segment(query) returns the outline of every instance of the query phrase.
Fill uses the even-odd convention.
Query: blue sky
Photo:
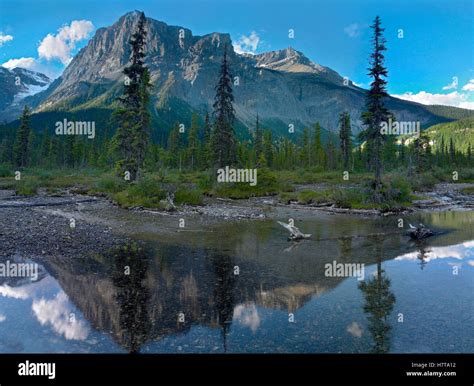
[[[142,10],[150,17],[174,25],[187,27],[197,35],[213,32],[228,32],[241,49],[258,53],[292,46],[317,63],[327,66],[367,88],[366,66],[369,53],[370,25],[375,15],[380,15],[385,26],[388,50],[386,63],[389,70],[389,93],[424,103],[437,103],[474,108],[474,22],[474,0],[342,0],[313,1],[309,0],[183,0],[179,1],[165,0],[80,0],[0,0],[0,63],[6,66],[21,65],[46,72],[51,75],[60,73],[70,58],[85,44],[97,28],[111,25],[123,14],[135,9]],[[288,38],[289,28],[295,30],[295,39]],[[398,38],[400,28],[404,38]]]

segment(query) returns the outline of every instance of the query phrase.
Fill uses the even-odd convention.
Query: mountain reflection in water
[[[423,222],[451,230],[444,235],[419,243],[410,242],[401,232],[382,237],[383,230],[393,230],[393,219],[346,219],[339,217],[328,220],[302,220],[302,229],[314,235],[314,239],[301,242],[289,251],[285,236],[273,222],[228,223],[217,232],[178,243],[174,240],[147,241],[120,246],[106,253],[92,256],[50,256],[36,261],[43,267],[36,283],[11,279],[0,281],[0,352],[358,352],[474,352],[473,316],[474,270],[473,212],[450,213],[435,213],[424,215]],[[340,262],[365,264],[365,279],[325,276],[325,263]],[[453,274],[453,266],[458,266],[459,274]]]

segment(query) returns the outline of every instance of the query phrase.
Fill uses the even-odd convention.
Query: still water
[[[412,242],[397,227],[397,218],[368,218],[334,215],[299,215],[295,224],[305,233],[311,233],[313,238],[297,243],[288,242],[286,231],[274,221],[219,222],[199,230],[179,233],[171,237],[158,236],[151,231],[134,234],[143,247],[133,243],[118,247],[105,254],[90,256],[64,256],[34,259],[41,267],[36,281],[8,278],[0,279],[0,353],[127,353],[349,353],[388,352],[395,353],[474,352],[474,212],[466,212],[442,212],[419,214],[404,220],[423,223],[444,233],[423,242]],[[334,262],[364,264],[364,278],[327,276],[325,266]],[[22,258],[14,255],[9,260]]]

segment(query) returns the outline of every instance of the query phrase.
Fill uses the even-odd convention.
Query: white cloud
[[[26,298],[27,300],[30,295],[26,288],[22,287],[11,287],[6,284],[3,284],[0,288],[0,295],[4,297],[16,299],[20,299],[25,300]]]
[[[0,315],[0,322],[2,322],[6,320],[6,316],[5,316],[1,314]]]
[[[452,258],[461,260],[472,257],[473,251],[472,246],[469,245],[469,241],[464,243],[442,247],[432,247],[425,251],[424,257],[424,261],[428,262],[437,259]],[[399,256],[394,259],[396,260],[411,260],[416,261],[419,257],[419,250],[414,252],[410,252]]]
[[[249,36],[243,35],[236,41],[233,45],[235,52],[239,54],[247,53],[251,54],[255,54],[256,51],[260,42],[260,38],[256,32],[252,31]]]
[[[85,20],[73,20],[69,26],[67,25],[61,27],[56,35],[48,34],[41,42],[38,48],[38,56],[47,60],[58,59],[66,66],[72,59],[71,52],[75,47],[75,43],[87,38],[94,28],[92,22]]]
[[[261,321],[258,311],[254,303],[249,304],[241,304],[237,305],[234,309],[233,315],[233,319],[237,321],[238,323],[251,329],[254,334],[260,325]]]
[[[474,110],[474,102],[464,102],[460,103],[458,107],[468,109]]]
[[[32,307],[34,313],[41,325],[50,325],[58,334],[62,335],[69,340],[85,340],[89,334],[89,330],[84,321],[70,317],[74,314],[73,311],[72,306],[66,294],[62,290],[53,300],[47,300],[43,298],[39,300],[34,300]]]
[[[462,87],[462,90],[465,91],[474,91],[474,79],[470,79],[468,83]]]
[[[415,94],[411,92],[407,92],[403,94],[395,94],[391,96],[401,99],[415,102],[427,105],[435,104],[452,106],[465,108],[474,109],[474,102],[468,101],[468,94],[455,91],[447,94],[435,93],[430,93],[425,91],[421,91]]]
[[[451,83],[441,88],[444,90],[457,89],[458,83],[458,79],[457,77],[453,77]]]
[[[75,48],[76,43],[82,40],[87,39],[94,28],[92,22],[85,20],[74,20],[69,25],[65,25],[58,30],[57,34],[48,34],[40,43],[38,47],[38,58],[29,57],[13,58],[3,63],[2,66],[9,69],[19,67],[43,73],[52,79],[57,78],[63,70],[47,63],[47,62],[58,58],[63,65],[68,65],[72,59],[72,52]]]
[[[363,333],[362,327],[356,322],[354,321],[352,324],[347,327],[346,331],[350,333],[353,336],[359,338],[361,338]]]
[[[38,53],[40,58],[44,58],[47,60],[51,60],[57,58],[65,65],[69,64],[71,57],[70,53],[72,48],[63,40],[57,36],[55,36],[48,34],[43,40],[38,48]]]
[[[12,69],[18,67],[29,69],[33,70],[33,67],[37,64],[35,59],[31,57],[24,57],[16,59],[11,59],[1,65],[1,66],[9,69]]]
[[[5,43],[9,41],[13,40],[13,36],[11,35],[4,35],[4,34],[0,32],[0,47]]]
[[[352,23],[344,28],[344,33],[350,37],[353,38],[359,36],[361,32],[361,26],[357,23]]]
[[[0,65],[11,70],[18,67],[42,73],[46,75],[51,79],[57,78],[60,74],[57,69],[47,65],[43,63],[39,60],[31,57],[24,57],[20,58],[11,59]]]

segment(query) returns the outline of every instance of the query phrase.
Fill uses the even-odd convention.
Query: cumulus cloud
[[[68,65],[72,59],[72,53],[75,48],[77,43],[89,37],[94,28],[92,22],[85,20],[74,20],[68,25],[61,27],[56,34],[48,34],[39,44],[37,49],[38,53],[38,58],[30,57],[12,58],[2,64],[3,67],[10,69],[18,67],[27,69],[43,73],[52,79],[57,78],[63,70],[48,62],[57,59],[64,65]],[[0,40],[3,35],[0,34]]]
[[[5,43],[9,41],[13,40],[13,36],[11,35],[6,35],[1,32],[0,33],[0,47]]]
[[[260,42],[260,38],[256,32],[252,31],[249,36],[243,35],[233,44],[234,49],[236,53],[240,54],[247,53],[251,54],[255,54],[256,51]]]
[[[428,105],[436,104],[441,105],[445,105],[466,108],[470,109],[474,109],[474,102],[468,101],[469,97],[467,93],[462,93],[455,91],[446,94],[436,93],[430,93],[425,91],[421,91],[417,93],[407,92],[403,94],[395,94],[391,96],[401,99]]]
[[[35,300],[32,305],[33,312],[41,325],[50,325],[58,334],[62,335],[69,340],[85,340],[89,334],[89,330],[84,321],[71,318],[72,307],[67,296],[64,291],[61,291],[54,299],[50,300],[45,299]]]
[[[60,28],[57,34],[48,34],[41,42],[38,48],[38,56],[47,60],[58,59],[66,66],[72,59],[71,52],[75,47],[76,43],[89,37],[94,28],[92,22],[85,20],[73,20],[70,25],[66,25]]]
[[[361,26],[357,23],[352,23],[344,28],[344,33],[350,37],[350,38],[354,38],[360,35],[361,31]]]
[[[474,79],[470,79],[468,83],[462,87],[462,90],[465,91],[474,91]]]

